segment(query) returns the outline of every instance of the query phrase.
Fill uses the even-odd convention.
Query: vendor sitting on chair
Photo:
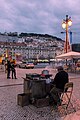
[[[62,66],[60,66],[57,68],[58,72],[55,76],[54,79],[51,84],[53,85],[53,87],[48,95],[49,95],[50,100],[50,104],[55,104],[55,105],[59,104],[60,98],[59,99],[59,94],[58,93],[64,90],[64,88],[65,84],[69,82],[68,73],[65,71],[64,71]]]

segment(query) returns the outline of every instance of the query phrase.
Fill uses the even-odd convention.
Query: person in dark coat
[[[16,69],[15,68],[16,66],[14,62],[11,62],[11,66],[12,76],[12,80],[13,78],[17,79],[16,76]]]
[[[58,72],[55,76],[54,81],[52,83],[56,85],[56,88],[63,90],[64,90],[64,88],[65,84],[69,82],[68,73],[65,71],[64,71],[62,66],[59,66],[58,68]]]
[[[60,97],[58,93],[63,92],[65,84],[69,82],[68,73],[65,71],[64,71],[62,66],[60,66],[56,69],[58,69],[58,73],[55,75],[54,79],[51,84],[53,84],[54,87],[52,88],[49,95],[51,102],[51,103],[54,102],[54,104],[58,105],[56,104],[59,103],[60,99],[59,97]]]
[[[11,65],[10,60],[7,60],[7,66],[6,64],[7,68],[7,79],[10,79],[10,75]]]

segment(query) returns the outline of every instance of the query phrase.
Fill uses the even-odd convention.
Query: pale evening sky
[[[64,31],[66,30],[62,29],[61,23],[62,25],[62,20],[66,18],[66,15],[69,15],[71,18],[73,23],[69,30],[71,30],[73,32],[72,37],[72,42],[75,43],[80,43],[80,0],[0,0],[0,32],[4,33],[5,32],[15,32],[22,33],[20,32],[33,33],[48,34],[65,39],[65,34],[61,34],[62,31]]]

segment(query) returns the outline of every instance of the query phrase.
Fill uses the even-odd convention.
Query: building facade
[[[36,59],[40,58],[44,58],[48,59],[51,58],[55,58],[56,55],[61,53],[63,50],[62,48],[56,47],[38,47],[40,46],[36,47],[32,46],[27,46],[27,44],[23,43],[14,43],[10,42],[12,43],[6,42],[8,43],[4,42],[0,42],[0,53],[3,57],[4,60],[6,56],[7,58],[6,54],[6,50],[8,54],[8,57],[11,57],[13,59],[17,59],[17,56],[19,58],[20,56],[20,60],[25,59],[35,59],[36,57]]]
[[[35,36],[31,37],[33,36],[27,37],[15,37],[14,35],[14,37],[6,35],[0,35],[0,54],[3,58],[4,60],[6,57],[10,57],[11,59],[22,60],[33,59],[37,59],[41,58],[42,59],[47,58],[45,59],[55,58],[55,56],[60,54],[63,53],[64,41],[57,40],[56,38],[49,38],[49,37],[47,38],[39,36],[37,37],[38,36],[33,37]],[[7,54],[8,56],[5,55]]]

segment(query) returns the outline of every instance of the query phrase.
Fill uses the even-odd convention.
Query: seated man
[[[64,89],[65,84],[69,82],[68,75],[69,74],[65,71],[64,71],[62,66],[59,66],[58,69],[58,73],[56,74],[54,79],[52,83],[53,84],[53,88],[51,90],[49,94],[50,99],[50,103],[52,103],[56,105],[57,105],[57,102],[58,104],[60,100],[59,96],[59,92],[62,92]]]

